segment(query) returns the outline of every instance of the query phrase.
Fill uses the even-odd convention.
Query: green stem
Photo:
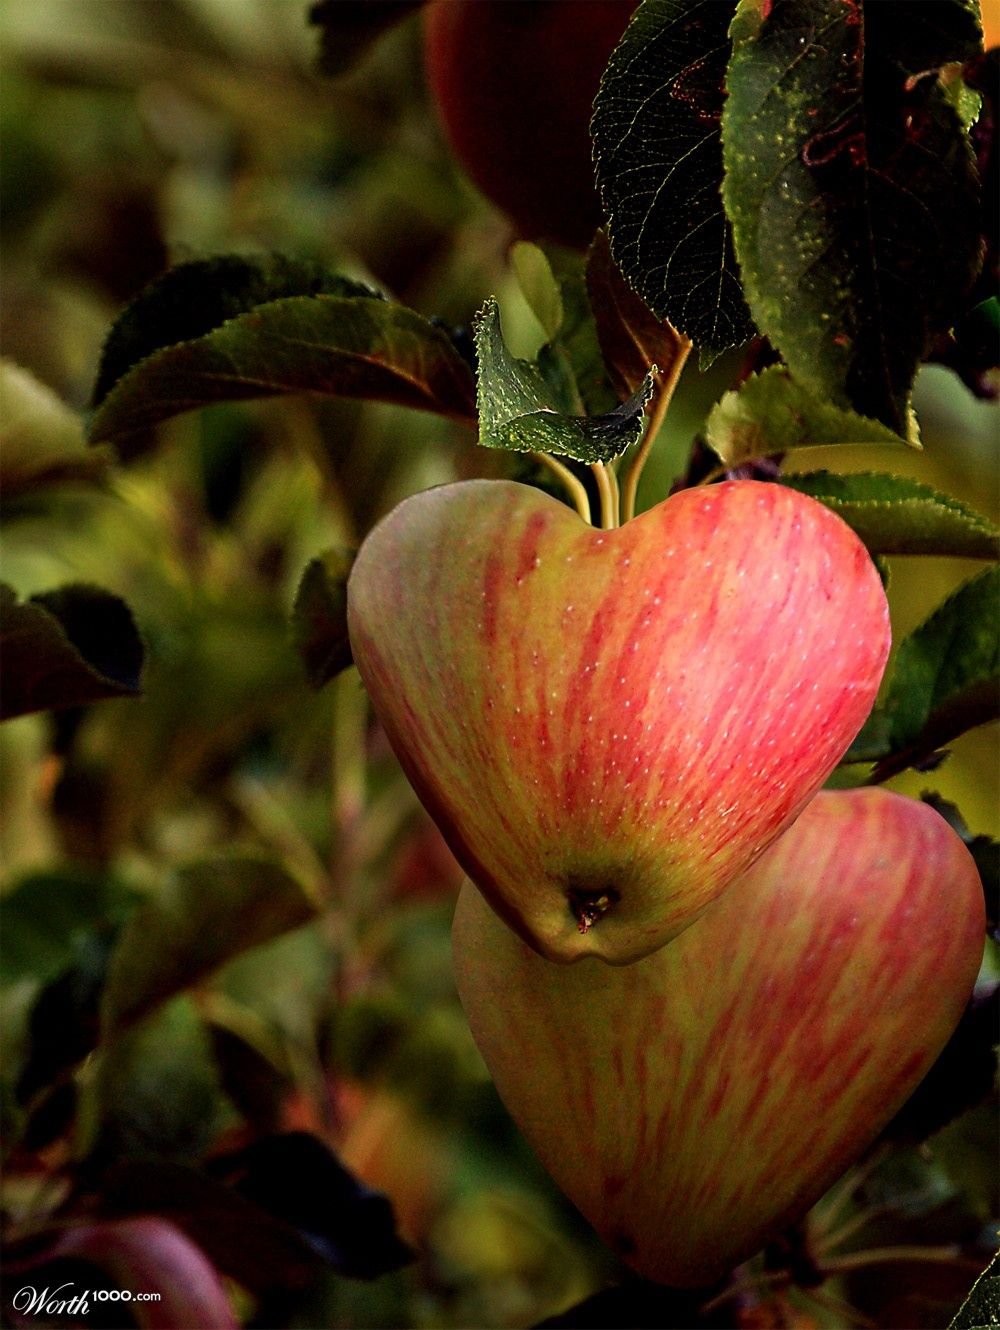
[[[642,442],[634,460],[625,475],[623,487],[622,520],[627,521],[634,517],[639,483],[653,444],[663,423],[682,371],[693,346],[689,339],[683,338],[669,370],[665,374],[656,376],[657,386],[653,405]]]
[[[591,471],[594,476],[600,498],[601,528],[605,530],[613,529],[619,525],[619,512],[616,501],[617,491],[617,482],[611,479],[612,474],[603,462],[596,462],[591,464]]]
[[[587,524],[593,524],[589,498],[585,487],[569,468],[550,455],[543,452],[535,452],[531,455],[538,461],[548,467],[560,480],[567,490],[579,515]]]

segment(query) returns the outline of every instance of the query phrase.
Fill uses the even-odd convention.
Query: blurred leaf
[[[820,501],[837,513],[859,536],[872,553],[886,555],[935,555],[995,560],[1000,557],[1000,533],[986,519],[957,500],[911,479],[887,474],[865,473],[843,475],[820,471],[803,474],[782,474],[780,483]]]
[[[561,291],[549,260],[543,249],[531,242],[517,241],[510,251],[510,261],[522,293],[526,301],[542,328],[548,341],[554,340],[560,332],[564,317]]]
[[[358,0],[319,0],[309,11],[309,22],[320,28],[320,71],[330,76],[336,76],[347,72],[365,56],[372,45],[388,30],[422,7],[425,0]]]
[[[586,281],[601,350],[615,388],[623,397],[641,386],[653,365],[665,377],[686,349],[686,340],[666,320],[658,319],[626,282],[612,255],[606,232],[600,229],[587,255]]]
[[[231,1111],[224,1102],[207,1032],[191,998],[180,995],[99,1049],[91,1078],[85,1081],[81,1115],[84,1150],[101,1161],[132,1157],[154,1157],[183,1161],[198,1158],[226,1123]],[[147,955],[155,959],[157,942],[150,936]]]
[[[916,369],[935,333],[947,330],[957,318],[980,265],[979,182],[970,141],[934,70],[976,54],[979,42],[976,0],[899,0],[894,4],[844,4],[842,0],[741,0],[734,23],[723,124],[725,171],[723,192],[746,294],[757,325],[780,352],[798,381],[818,397],[880,421],[902,436],[908,431],[909,395]]]
[[[973,995],[954,1032],[936,1060],[909,1098],[884,1130],[883,1137],[888,1140],[919,1144],[985,1098],[994,1088],[997,1071],[996,1041],[1000,1018],[1000,984],[995,982],[978,990]]]
[[[334,980],[337,957],[328,937],[316,921],[248,951],[229,962],[215,983],[232,1001],[249,1009],[290,1042],[301,1048],[311,1048],[315,1045],[319,1023],[334,1000]]]
[[[52,487],[74,482],[92,483],[105,473],[110,459],[106,450],[88,448],[85,443],[81,418],[29,372],[7,360],[0,358],[0,502],[7,511],[14,501]]]
[[[755,331],[744,299],[720,192],[723,176],[721,128],[725,73],[730,51],[728,30],[735,8],[734,0],[644,0],[613,53],[596,98],[592,130],[597,174],[612,252],[627,281],[652,310],[699,346],[716,352],[746,341]]]
[[[804,446],[845,443],[899,444],[903,442],[900,436],[877,421],[836,406],[793,379],[784,366],[772,366],[746,380],[737,390],[726,392],[710,412],[706,425],[706,439],[721,461],[731,468],[756,458]]]
[[[213,1161],[213,1170],[234,1185],[239,1194],[294,1227],[312,1248],[343,1275],[367,1281],[410,1262],[416,1255],[399,1237],[389,1199],[359,1182],[320,1139],[299,1131],[265,1138],[234,1154],[222,1156]]]
[[[543,378],[537,363],[511,357],[504,344],[496,301],[490,300],[476,322],[476,343],[479,359],[479,383],[480,445],[516,451],[538,451],[569,456],[585,462],[610,461],[640,439],[644,426],[643,411],[652,391],[651,376],[634,396],[607,415],[592,417],[567,415],[554,400],[553,387]]]
[[[299,884],[275,862],[259,858],[235,857],[202,861],[179,871],[157,895],[136,911],[120,936],[109,974],[102,1014],[106,1037],[112,1036],[162,1002],[203,979],[233,957],[299,926],[313,917],[314,907]]]
[[[14,591],[5,584],[0,584],[0,649],[3,661],[3,687],[0,696],[0,718],[5,719],[36,711],[85,705],[96,701],[139,693],[144,651],[131,612],[121,599],[98,587],[73,583],[18,604]]]
[[[972,833],[954,804],[931,792],[921,794],[922,801],[928,804],[943,817],[962,839],[974,859],[982,881],[985,899],[987,933],[1000,942],[1000,842],[987,835]]]
[[[598,332],[587,286],[585,256],[550,244],[543,253],[557,284],[561,309],[561,320],[556,337],[539,350],[538,361],[543,377],[557,392],[557,402],[563,402],[570,415],[582,411],[593,417],[615,410],[623,393],[618,395],[611,383],[598,338]],[[561,382],[563,396],[558,396]]]
[[[52,1233],[47,1244],[39,1234],[28,1257],[19,1260],[16,1247],[12,1252],[9,1272],[32,1273],[39,1287],[46,1287],[46,1267],[52,1262],[70,1259],[86,1262],[109,1274],[119,1288],[130,1293],[159,1293],[159,1301],[132,1300],[128,1305],[137,1325],[145,1330],[240,1330],[222,1280],[202,1251],[172,1224],[148,1215],[120,1221],[75,1223]]]
[[[263,1294],[280,1287],[297,1291],[312,1281],[319,1265],[319,1256],[293,1229],[227,1186],[192,1169],[165,1161],[137,1160],[115,1165],[102,1177],[98,1204],[102,1217],[119,1218],[152,1213],[176,1226],[207,1255],[217,1269],[251,1291]]]
[[[947,1330],[987,1330],[1000,1324],[1000,1253],[993,1259],[974,1285],[969,1295],[950,1324]]]
[[[67,867],[56,871],[36,872],[24,878],[3,896],[3,946],[0,952],[0,982],[7,984],[30,978],[44,985],[72,965],[77,957],[78,944],[90,932],[113,921],[121,921],[136,902],[134,895],[113,879]]]
[[[1000,595],[1000,568],[991,567],[967,582],[900,645],[885,698],[878,704],[848,754],[845,761],[876,761],[874,780],[882,780],[925,759],[969,729],[996,718],[1000,709],[1000,626],[996,610]]]
[[[688,1290],[674,1289],[639,1279],[633,1279],[623,1285],[602,1290],[562,1313],[538,1323],[534,1330],[703,1330],[732,1324],[732,1307],[725,1305],[704,1315],[701,1309],[711,1296],[713,1290]]]
[[[292,627],[296,646],[303,661],[310,684],[318,690],[351,664],[353,660],[347,627],[347,582],[355,552],[343,549],[333,549],[310,561],[303,574],[296,594],[292,615]]]
[[[89,433],[91,442],[117,439],[210,403],[306,392],[384,401],[467,419],[474,416],[473,374],[444,331],[411,309],[388,301],[369,287],[311,265],[275,258],[253,262],[230,257],[181,265],[145,291],[122,313],[108,338],[94,392],[95,411]]]

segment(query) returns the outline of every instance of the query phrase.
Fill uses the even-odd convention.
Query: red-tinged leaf
[[[0,583],[0,650],[3,662],[3,683],[0,692],[0,720],[42,710],[81,706],[105,699],[138,694],[144,651],[131,612],[122,600],[101,588],[74,583],[19,603],[11,587]]]
[[[622,397],[628,396],[642,385],[648,372],[655,365],[661,376],[669,376],[678,359],[687,353],[688,341],[664,319],[658,318],[627,283],[613,257],[606,233],[601,230],[589,250],[586,273],[587,285],[601,350],[614,386]]]
[[[946,63],[970,58],[978,50],[979,32],[975,0],[772,0],[743,0],[734,19],[723,124],[725,175],[723,190],[745,292],[758,327],[778,349],[798,382],[822,399],[880,421],[897,433],[907,435],[909,394],[918,362],[961,313],[981,261],[980,186],[970,139],[936,72]]]

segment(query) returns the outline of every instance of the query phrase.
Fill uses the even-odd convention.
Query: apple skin
[[[508,1108],[548,1171],[606,1242],[643,1276],[679,1287],[702,1286],[722,1276],[808,1209],[873,1140],[920,1081],[957,1023],[974,984],[983,951],[985,914],[978,872],[962,841],[928,805],[879,789],[820,793],[790,830],[683,935],[654,955],[629,967],[550,965],[505,927],[468,883],[460,893],[453,933],[456,979],[474,1037]]]
[[[779,485],[741,480],[679,493],[616,530],[598,531],[550,496],[511,481],[468,481],[423,492],[399,504],[364,541],[348,584],[348,623],[355,660],[383,727],[407,775],[462,867],[509,925],[550,960],[568,962],[593,953],[614,964],[631,963],[678,934],[795,819],[845,751],[872,707],[889,648],[888,606],[874,566],[856,535],[823,505]],[[581,907],[604,896],[611,906],[591,927],[580,923]]]
[[[528,238],[548,238],[578,249],[588,246],[601,219],[591,155],[589,121],[602,72],[638,0],[434,0],[425,10],[425,65],[429,87],[452,150],[478,188],[510,217]]]

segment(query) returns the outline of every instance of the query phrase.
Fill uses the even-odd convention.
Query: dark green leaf
[[[784,367],[775,365],[746,380],[739,389],[725,393],[709,415],[706,426],[706,437],[713,450],[729,468],[753,459],[799,447],[821,444],[852,443],[900,444],[903,440],[897,434],[879,422],[833,404],[793,379]]]
[[[899,0],[893,4],[855,0],[742,0],[732,29],[733,47],[723,125],[725,160],[724,200],[733,231],[744,287],[757,324],[779,350],[798,381],[818,395],[906,434],[911,380],[934,335],[954,323],[980,264],[979,186],[972,147],[935,70],[975,54],[977,28],[973,0]]]
[[[19,882],[3,896],[3,945],[0,951],[0,983],[11,983],[30,978],[44,985],[73,964],[77,956],[77,944],[90,932],[110,922],[123,919],[134,903],[133,895],[112,879],[78,870],[64,870],[33,873]]]
[[[179,996],[98,1050],[94,1078],[86,1084],[83,1118],[93,1133],[88,1142],[99,1158],[154,1157],[188,1160],[198,1157],[222,1127],[227,1112],[207,1032],[190,996]],[[147,957],[155,961],[156,938],[148,937]]]
[[[603,416],[573,416],[565,413],[565,404],[555,401],[556,393],[535,363],[511,357],[504,344],[496,301],[489,301],[477,321],[475,331],[480,370],[478,393],[481,446],[527,452],[534,451],[566,455],[585,462],[610,461],[640,439],[644,428],[643,411],[653,388],[649,377],[639,391],[619,407]]]
[[[3,661],[3,680],[0,695],[0,718],[5,719],[36,711],[79,706],[105,699],[139,693],[144,651],[131,613],[123,601],[103,589],[83,584],[71,584],[20,603],[11,588],[0,583],[0,651]]]
[[[1000,568],[993,566],[966,583],[900,645],[886,695],[873,712],[845,761],[876,761],[875,780],[882,780],[926,759],[967,730],[996,718],[1000,709],[1000,626],[996,609],[1000,601]]]
[[[342,1274],[352,1278],[369,1280],[413,1261],[415,1253],[397,1234],[392,1207],[387,1197],[359,1182],[321,1140],[304,1132],[286,1132],[259,1140],[244,1149],[213,1161],[216,1176],[229,1176],[240,1194],[304,1235],[312,1248]]]
[[[425,0],[362,0],[320,0],[309,10],[309,22],[320,28],[321,50],[319,64],[322,72],[331,76],[343,74],[360,61],[383,33],[423,6]]]
[[[310,561],[301,578],[294,603],[292,621],[294,639],[312,687],[319,689],[353,662],[347,627],[347,580],[354,557],[353,551],[334,549]]]
[[[996,1033],[1000,1025],[1000,986],[995,981],[978,987],[946,1045],[922,1080],[882,1133],[884,1139],[919,1144],[986,1098],[993,1089],[997,1070]]]
[[[596,99],[592,129],[597,172],[613,255],[627,280],[659,318],[664,318],[698,345],[717,351],[747,340],[754,333],[733,253],[730,230],[720,199],[723,170],[721,131],[725,71],[730,51],[728,30],[735,8],[734,0],[644,0],[611,58]]]
[[[159,893],[134,914],[120,936],[109,973],[102,1014],[106,1034],[111,1035],[148,1013],[156,1006],[211,974],[227,961],[310,920],[315,910],[300,885],[275,863],[260,858],[232,857],[196,863],[178,872]]]
[[[655,365],[661,376],[669,375],[680,357],[686,354],[687,342],[666,320],[658,319],[626,282],[613,258],[606,233],[602,229],[597,234],[588,254],[586,274],[587,286],[601,350],[615,387],[623,397],[640,387],[651,368]]]
[[[894,475],[870,473],[844,475],[821,471],[781,476],[781,482],[826,504],[853,528],[872,553],[886,555],[934,555],[983,559],[1000,559],[1000,533],[985,518],[956,500],[916,481]]]
[[[474,416],[474,385],[471,371],[444,331],[407,307],[387,301],[369,287],[315,267],[276,259],[258,262],[229,258],[182,265],[145,291],[122,315],[109,336],[95,389],[90,441],[113,440],[145,429],[182,412],[218,402],[303,392],[381,400],[464,418]]]
[[[950,1324],[947,1330],[989,1330],[1000,1325],[1000,1255],[996,1255],[976,1282],[969,1295]]]

